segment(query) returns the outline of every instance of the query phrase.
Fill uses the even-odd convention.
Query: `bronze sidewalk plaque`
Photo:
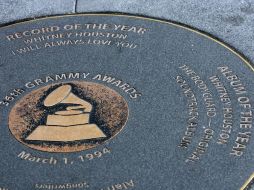
[[[0,29],[0,111],[1,133],[0,142],[1,152],[0,189],[11,190],[61,189],[114,190],[181,190],[223,190],[247,190],[252,180],[254,148],[253,129],[254,80],[253,67],[246,59],[232,48],[207,34],[177,23],[149,18],[128,15],[108,14],[80,14],[36,19],[5,26]]]

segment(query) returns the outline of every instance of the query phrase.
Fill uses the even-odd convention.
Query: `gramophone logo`
[[[103,143],[118,134],[124,126],[128,117],[128,107],[126,101],[118,93],[111,89],[100,84],[88,82],[79,82],[75,81],[73,82],[50,85],[33,91],[21,99],[12,109],[9,118],[9,127],[12,133],[18,141],[32,148],[39,150],[51,152],[72,152],[89,149]]]

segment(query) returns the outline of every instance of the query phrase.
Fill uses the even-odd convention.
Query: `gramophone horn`
[[[60,103],[71,104],[76,104],[81,106],[73,106],[67,107],[67,110],[84,109],[85,112],[91,112],[92,108],[92,105],[88,102],[79,98],[71,92],[72,87],[69,85],[64,85],[60,87],[59,87],[49,94],[47,98],[44,101],[44,105],[48,107],[53,106]]]

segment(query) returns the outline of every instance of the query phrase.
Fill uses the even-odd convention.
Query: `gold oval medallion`
[[[54,84],[43,87],[33,91],[21,99],[12,109],[9,116],[9,129],[16,139],[27,146],[38,150],[50,152],[72,152],[84,150],[92,148],[101,144],[115,136],[124,126],[128,117],[128,107],[126,102],[123,97],[113,90],[100,84],[89,82],[80,82],[74,81],[74,82]]]

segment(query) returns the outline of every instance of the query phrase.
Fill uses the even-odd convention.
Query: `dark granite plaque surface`
[[[4,27],[0,31],[0,76],[1,82],[0,89],[1,135],[0,141],[1,155],[0,188],[12,190],[55,189],[81,189],[104,190],[131,189],[143,190],[162,189],[205,189],[209,190],[220,189],[245,189],[252,174],[253,146],[252,130],[253,116],[253,67],[246,59],[230,47],[208,35],[179,24],[155,19],[124,15],[108,14],[82,14],[38,19]]]

